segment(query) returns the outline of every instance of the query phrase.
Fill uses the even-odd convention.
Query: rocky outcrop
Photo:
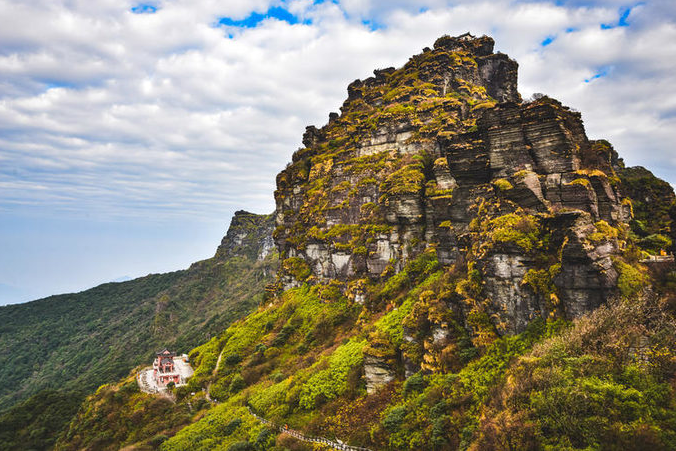
[[[597,233],[597,228],[590,219],[589,215],[575,213],[558,215],[553,220],[570,223],[558,228],[566,230],[565,244],[561,248],[561,267],[560,271],[553,281],[563,302],[563,306],[568,317],[577,317],[598,307],[613,293],[617,283],[618,273],[613,266],[612,256],[619,255],[617,240],[602,237],[595,243],[589,241]]]
[[[374,392],[380,387],[394,380],[397,375],[395,370],[399,357],[388,341],[381,336],[376,335],[370,338],[372,338],[364,351],[364,377],[366,384],[366,389],[369,394]]]
[[[396,375],[391,364],[376,357],[366,355],[364,362],[364,376],[366,383],[366,389],[369,394],[373,393],[380,387],[394,380]]]
[[[617,174],[621,164],[613,150],[587,139],[580,115],[547,96],[525,104],[517,92],[517,63],[502,54],[494,54],[492,38],[465,36],[439,38],[433,48],[411,58],[405,66],[374,71],[373,77],[351,83],[340,115],[333,115],[323,128],[308,127],[303,138],[304,147],[294,154],[292,163],[277,176],[275,240],[283,260],[281,275],[287,286],[330,281],[377,280],[392,276],[425,251],[433,248],[440,264],[462,271],[477,271],[481,280],[472,293],[457,293],[454,310],[468,318],[480,310],[493,324],[497,334],[521,332],[533,318],[559,316],[574,318],[594,308],[615,292],[618,276],[613,259],[620,255],[631,210],[629,202],[623,199]],[[376,357],[367,361],[367,379],[386,381],[390,375]],[[435,339],[419,337],[432,350]],[[368,305],[367,293],[361,299]]]
[[[274,227],[274,214],[263,215],[251,213],[242,210],[236,212],[232,219],[226,235],[225,235],[216,251],[215,257],[218,259],[223,259],[236,256],[244,256],[254,260],[263,260],[270,252],[274,250],[274,242],[272,238],[272,234]]]

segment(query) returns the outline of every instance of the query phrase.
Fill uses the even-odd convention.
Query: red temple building
[[[183,382],[180,372],[175,367],[174,358],[177,356],[172,352],[166,349],[156,354],[156,358],[153,364],[153,376],[158,386],[163,387],[172,382],[177,386]]]

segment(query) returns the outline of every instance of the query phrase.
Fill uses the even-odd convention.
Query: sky
[[[519,61],[519,88],[523,98],[542,92],[581,112],[590,138],[610,140],[628,165],[643,165],[672,184],[676,180],[676,3],[671,0],[622,1],[408,0],[163,0],[139,2],[120,0],[0,0],[0,195],[0,305],[85,289],[104,282],[185,268],[195,261],[212,257],[236,209],[264,213],[274,211],[274,179],[300,145],[305,125],[325,125],[330,111],[339,111],[349,81],[370,76],[374,68],[398,67],[442,35],[487,34],[496,40],[496,49]]]

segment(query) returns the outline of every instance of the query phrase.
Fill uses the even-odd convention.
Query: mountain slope
[[[302,147],[277,178],[275,239],[282,262],[269,301],[189,353],[196,370],[187,387],[175,389],[176,402],[167,415],[130,426],[152,400],[126,387],[128,382],[107,386],[86,400],[55,448],[70,451],[87,447],[172,450],[313,449],[260,422],[251,411],[279,425],[375,450],[542,449],[673,449],[676,445],[676,396],[673,386],[676,357],[674,306],[676,279],[672,259],[645,259],[672,246],[674,190],[645,171],[625,167],[608,142],[588,140],[579,114],[547,97],[524,103],[516,90],[517,63],[494,52],[491,37],[444,37],[399,68],[376,70],[373,77],[351,83],[340,115],[331,115],[324,128],[307,127]],[[179,424],[172,420],[182,413],[190,418]]]
[[[84,398],[84,393],[45,389],[37,393],[26,400],[15,405],[0,415],[0,449],[7,450],[40,450],[51,449],[69,421],[76,413]]]
[[[5,408],[45,388],[87,392],[106,382],[114,381],[126,375],[133,366],[152,361],[153,352],[164,346],[185,351],[213,336],[231,322],[257,305],[275,270],[275,254],[269,253],[271,246],[272,217],[239,212],[234,217],[227,235],[213,258],[193,264],[189,269],[165,274],[155,274],[126,282],[105,284],[80,293],[55,296],[23,304],[0,307],[0,373],[3,383],[0,387],[0,404]]]

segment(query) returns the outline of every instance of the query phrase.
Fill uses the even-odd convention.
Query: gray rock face
[[[484,284],[484,289],[492,303],[492,307],[498,316],[497,326],[499,331],[503,333],[509,332],[513,333],[524,329],[530,320],[537,315],[544,315],[536,297],[522,288],[522,282],[529,268],[533,266],[533,262],[526,257],[520,254],[495,253],[485,259],[483,269],[485,275]]]
[[[567,316],[571,318],[575,318],[600,306],[613,292],[617,283],[618,274],[613,266],[611,257],[619,253],[616,240],[603,241],[595,245],[589,242],[588,237],[596,230],[588,215],[576,215],[572,213],[565,219],[574,221],[568,229],[566,244],[562,246],[561,271],[554,281],[559,291]]]
[[[520,333],[533,318],[560,314],[572,319],[597,306],[615,291],[618,277],[611,258],[621,252],[616,236],[603,237],[598,227],[615,227],[631,218],[615,182],[613,156],[598,151],[586,137],[580,114],[547,97],[523,104],[517,90],[517,64],[505,55],[493,53],[493,39],[468,36],[439,38],[433,49],[412,58],[403,69],[376,70],[373,77],[351,83],[341,114],[323,128],[308,127],[302,143],[307,147],[295,152],[292,164],[277,177],[275,241],[283,258],[300,256],[311,268],[310,282],[388,277],[433,245],[442,265],[475,265],[482,275],[481,293],[475,294],[487,307],[498,333]],[[518,221],[498,233],[492,229],[513,214],[537,229],[528,246],[519,245],[519,236],[529,234]],[[368,362],[370,378],[385,378],[376,360]]]
[[[396,375],[393,371],[391,365],[384,360],[376,357],[367,355],[364,360],[364,375],[366,382],[366,389],[368,394],[372,394],[380,387],[394,380]]]
[[[517,88],[518,78],[517,80],[518,64],[506,55],[501,53],[493,54],[494,42],[492,38],[486,36],[476,38],[469,34],[457,37],[441,37],[434,44],[434,50],[443,50],[455,52],[468,52],[474,55],[476,59],[476,65],[473,69],[460,72],[457,77],[471,82],[479,86],[484,87],[489,95],[500,102],[506,102],[510,101],[517,102],[521,100]],[[453,78],[450,74],[447,78]]]
[[[477,59],[478,68],[482,85],[486,88],[489,95],[500,102],[515,101],[520,101],[521,97],[517,90],[517,72],[518,64],[503,53],[494,55],[488,55]]]
[[[253,260],[263,260],[274,248],[274,241],[272,237],[275,221],[274,214],[262,215],[251,213],[244,211],[237,211],[233,217],[229,228],[216,252],[216,258],[228,258],[234,256],[245,256]]]

